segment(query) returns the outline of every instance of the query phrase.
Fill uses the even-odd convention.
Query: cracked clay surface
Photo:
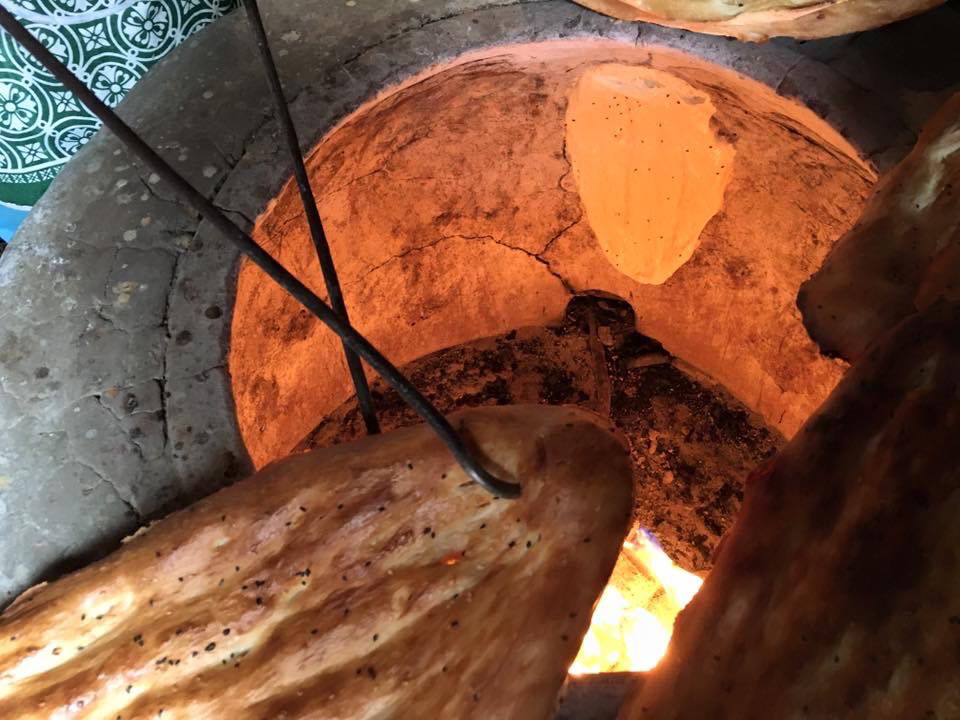
[[[235,410],[227,357],[239,256],[108,133],[101,133],[67,166],[0,259],[0,607],[33,583],[50,578],[107,552],[138,525],[238,478],[252,467]],[[375,94],[432,66],[478,48],[571,37],[610,40],[642,48],[670,46],[738,71],[809,105],[882,168],[902,157],[944,87],[931,85],[931,68],[950,67],[928,57],[958,30],[939,12],[920,17],[920,32],[902,23],[888,31],[823,43],[748,45],[651,26],[620,23],[561,0],[383,0],[351,6],[290,0],[261,0],[261,7],[304,147],[312,147],[338,122]],[[420,333],[435,323],[444,295],[485,293],[495,279],[509,276],[517,291],[467,308],[474,338],[559,316],[571,290],[592,287],[597,274],[587,252],[591,238],[574,195],[563,147],[537,128],[516,127],[513,136],[527,147],[504,143],[478,165],[429,169],[403,176],[404,154],[449,151],[432,128],[414,129],[402,138],[381,136],[379,142],[400,142],[392,165],[372,156],[354,173],[340,166],[323,202],[345,204],[368,228],[382,209],[390,220],[354,258],[348,248],[337,253],[343,279],[367,277],[348,288],[350,302],[364,302],[365,294],[436,286],[414,307],[400,303],[381,319],[354,313],[363,323],[399,328],[386,349],[399,364],[460,341],[455,332]],[[150,72],[124,101],[119,112],[202,192],[247,228],[267,207],[290,175],[242,12],[191,38]],[[253,454],[281,453],[344,397],[339,349],[331,342],[319,368],[293,361],[290,377],[306,389],[276,397],[276,416],[247,415],[248,431],[263,423],[273,436]],[[530,196],[535,184],[515,175],[498,183],[498,193],[469,208],[442,206],[427,217],[404,218],[400,210],[419,194],[453,182],[471,168],[482,182],[498,176],[497,156],[512,150],[529,152],[543,167],[544,192]],[[270,337],[305,335],[290,348],[316,351],[318,332],[288,308],[264,329]],[[522,107],[540,111],[540,121],[558,122],[562,109],[548,99],[537,109],[538,88],[524,78]],[[479,267],[475,281],[453,283],[447,275],[453,261]],[[359,204],[353,192],[398,186],[378,204]],[[908,59],[890,73],[889,46],[903,47]],[[645,318],[658,311],[643,297],[631,300]],[[922,69],[923,93],[903,91]],[[583,259],[576,272],[561,260],[572,253]],[[909,32],[925,39],[922,48],[909,48]],[[469,125],[450,125],[445,131],[462,137]],[[472,195],[452,185],[447,200]],[[290,423],[285,437],[273,427]],[[457,147],[464,158],[477,148]],[[771,385],[763,397],[780,396]]]
[[[794,304],[796,289],[855,219],[875,176],[842,138],[813,115],[762,87],[675,53],[574,42],[504,48],[417,78],[350,117],[318,146],[309,159],[312,178],[353,323],[397,364],[514,327],[556,323],[571,296],[596,289],[618,295],[637,309],[637,328],[720,383],[788,436],[826,396],[844,370],[844,364],[822,358],[806,334]],[[615,91],[589,94],[597,112],[571,114],[570,97],[597,69],[626,68],[602,88],[632,76],[639,65],[647,78],[676,77],[673,83],[659,82],[664,98],[647,122],[670,124],[676,86],[713,103],[700,105],[704,143],[724,148],[717,170],[723,204],[708,211],[695,253],[657,284],[629,276],[624,268],[648,266],[646,229],[625,232],[614,253],[596,240],[597,213],[586,213],[579,184],[585,181],[567,152],[575,121],[600,121],[594,131],[578,129],[581,149],[632,166],[606,169],[594,210],[607,208],[609,227],[623,220],[617,211],[644,200],[651,183],[633,188],[644,153],[622,153],[616,131],[627,99]],[[253,462],[259,466],[284,454],[350,393],[338,340],[250,265],[241,269],[231,336],[230,367],[240,429]],[[322,295],[323,288],[295,189],[288,185],[256,226],[255,237]],[[645,179],[665,173],[675,186],[696,194],[699,168],[666,161],[662,152],[646,160]],[[684,203],[664,204],[656,218],[659,233],[669,232]],[[789,247],[770,252],[770,228],[793,240]],[[652,145],[665,140],[654,133],[643,134]]]

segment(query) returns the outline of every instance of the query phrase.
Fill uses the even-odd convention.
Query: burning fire
[[[644,671],[654,668],[667,650],[676,616],[691,600],[703,583],[700,578],[676,566],[645,531],[637,529],[626,541],[613,571],[610,582],[604,590],[594,611],[590,627],[569,672],[575,674],[626,671]]]

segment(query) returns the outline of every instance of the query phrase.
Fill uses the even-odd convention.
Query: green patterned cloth
[[[236,6],[240,0],[0,0],[1,4],[16,15],[51,52],[65,62],[107,105],[115,106],[153,64],[189,36]],[[33,205],[66,161],[93,136],[100,124],[87,110],[7,34],[0,29],[0,203],[21,207]]]

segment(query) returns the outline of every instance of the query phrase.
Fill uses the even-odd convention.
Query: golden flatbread
[[[433,433],[423,425],[282,460],[137,534],[113,555],[68,577],[25,593],[0,618],[0,717],[24,720],[53,717],[131,719],[424,718],[547,718],[623,542],[632,511],[632,473],[627,452],[605,422],[579,409],[520,406],[471,410],[451,417],[500,475],[518,479],[524,487],[522,500],[499,500],[469,481]]]

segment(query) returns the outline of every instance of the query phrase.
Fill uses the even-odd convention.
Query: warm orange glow
[[[635,530],[625,543],[608,585],[602,594],[593,614],[591,625],[570,670],[574,674],[622,671],[642,671],[652,669],[666,653],[676,616],[691,600],[703,583],[700,578],[676,566],[662,550],[641,530]]]

